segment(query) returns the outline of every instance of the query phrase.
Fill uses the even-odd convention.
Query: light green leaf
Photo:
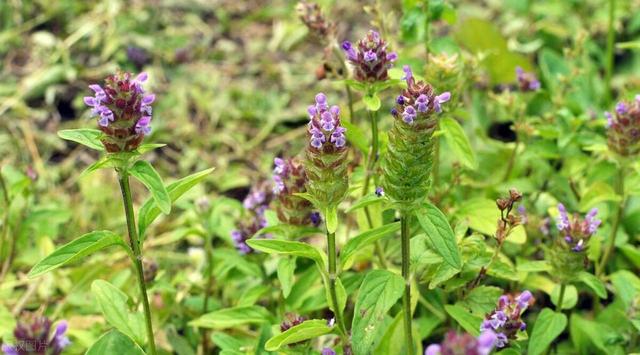
[[[137,150],[140,154],[143,154],[149,151],[166,146],[166,144],[160,143],[147,143],[139,146]]]
[[[465,330],[469,333],[474,336],[478,336],[481,323],[483,319],[482,317],[474,315],[468,311],[463,307],[459,305],[444,305],[445,309],[448,314]]]
[[[133,166],[127,171],[133,176],[143,183],[151,193],[156,204],[164,214],[170,214],[172,201],[165,187],[160,176],[150,163],[144,160],[140,160],[135,162]]]
[[[73,129],[57,131],[60,138],[78,143],[95,150],[101,151],[105,151],[105,149],[101,142],[99,138],[102,134],[101,130],[81,128],[82,129]]]
[[[274,336],[267,341],[265,345],[265,350],[270,351],[277,351],[282,347],[291,344],[293,344],[320,336],[331,332],[332,328],[328,326],[326,320],[320,320],[314,319],[305,321],[302,323],[287,329],[286,331]]]
[[[59,248],[39,262],[29,272],[28,277],[33,278],[62,266],[79,260],[99,250],[112,245],[118,245],[124,248],[130,254],[130,249],[124,242],[120,236],[110,231],[95,231],[84,235]]]
[[[377,339],[378,330],[383,324],[384,316],[402,295],[404,288],[404,282],[403,278],[396,274],[385,270],[373,270],[367,274],[362,284],[358,293],[358,297],[356,301],[352,326],[352,338],[353,350],[356,355],[363,354],[363,355],[370,354]]]
[[[497,220],[501,217],[494,201],[484,198],[475,198],[465,201],[465,202],[458,211],[458,215],[463,218],[468,222],[469,227],[485,235],[494,235],[496,230]]]
[[[395,222],[393,223],[387,224],[377,228],[369,230],[349,239],[349,240],[342,249],[340,255],[341,268],[348,264],[355,254],[367,246],[372,244],[386,236],[399,230],[400,230],[400,222]]]
[[[376,203],[381,203],[385,200],[384,199],[372,193],[366,195],[354,202],[354,204],[348,208],[345,212],[348,213],[352,212],[356,210]]]
[[[427,235],[432,244],[434,251],[440,255],[449,265],[458,270],[462,269],[462,263],[455,236],[444,214],[436,207],[429,203],[425,203],[422,209],[416,212],[419,223]]]
[[[359,150],[366,155],[369,149],[369,145],[367,137],[359,126],[353,124],[349,121],[341,117],[341,122],[342,126],[346,129],[345,134],[348,141]]]
[[[244,307],[236,307],[223,309],[208,313],[190,322],[189,325],[197,327],[219,329],[232,328],[240,325],[251,324],[258,324],[268,322],[271,320],[271,316],[265,308],[260,306],[246,306]]]
[[[463,300],[457,303],[476,315],[483,316],[487,313],[491,312],[495,307],[498,299],[502,294],[503,292],[500,288],[492,286],[480,286],[472,289]]]
[[[146,341],[146,335],[143,315],[137,312],[133,313],[129,312],[127,304],[128,296],[121,291],[116,287],[108,282],[103,280],[95,280],[91,286],[92,292],[96,299],[107,322],[124,334],[135,340],[139,345],[143,345]]]
[[[607,299],[607,292],[604,283],[598,278],[592,274],[585,271],[581,271],[578,276],[578,279],[584,283],[590,288],[594,291],[597,296],[602,299]]]
[[[566,285],[565,293],[562,304],[562,309],[571,309],[577,304],[578,296],[576,287],[572,285]],[[550,296],[552,303],[556,306],[558,306],[561,285],[557,284],[553,289]]]
[[[289,295],[294,282],[294,275],[296,264],[296,257],[284,257],[279,260],[277,268],[277,275],[280,282],[283,295],[285,299],[288,298]]]
[[[368,95],[363,96],[363,101],[368,111],[377,111],[380,109],[381,105],[381,101],[377,94],[375,92],[370,95],[366,94]]]
[[[551,343],[563,332],[567,325],[568,320],[564,314],[555,312],[548,308],[544,308],[540,313],[535,323],[529,342],[528,351],[530,355],[538,355],[544,353]]]
[[[312,259],[317,263],[321,270],[325,270],[323,255],[318,249],[306,243],[294,241],[289,241],[269,239],[248,239],[247,244],[252,248],[266,253],[275,254],[292,255]]]
[[[626,308],[632,307],[634,301],[640,294],[640,278],[633,273],[627,270],[619,270],[614,273],[610,276],[612,283],[616,291],[616,296],[621,299]]]
[[[440,127],[443,131],[448,144],[452,149],[457,159],[464,165],[470,169],[477,169],[477,161],[467,136],[463,129],[457,121],[449,117],[445,117],[440,120]]]
[[[166,188],[172,203],[178,200],[185,193],[205,179],[215,168],[211,168],[193,174],[169,184]],[[148,227],[160,214],[160,210],[153,198],[148,198],[139,210],[138,219],[139,236],[140,240],[144,240],[145,233]]]
[[[104,168],[112,167],[113,165],[113,157],[111,154],[107,154],[100,158],[99,160],[92,164],[88,167],[80,174],[80,178],[84,177],[97,170]]]
[[[132,355],[145,355],[145,353],[139,345],[134,342],[131,338],[117,330],[113,329],[100,337],[87,351],[85,355],[100,355],[109,354]]]
[[[329,233],[334,233],[337,229],[338,225],[338,221],[337,210],[336,206],[330,206],[326,208],[325,208],[323,212],[323,215],[325,219],[327,231]]]

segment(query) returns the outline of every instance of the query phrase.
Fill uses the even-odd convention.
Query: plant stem
[[[510,176],[514,166],[515,160],[520,143],[517,132],[516,135],[515,145],[508,162],[507,168],[505,172],[505,174],[503,178],[503,182],[508,181],[509,177]]]
[[[560,287],[560,292],[558,300],[556,307],[556,310],[561,312],[566,288],[566,286],[563,282]]]
[[[411,293],[410,257],[410,241],[409,220],[409,216],[403,212],[401,219],[401,232],[402,254],[402,275],[405,280],[405,288],[403,298],[404,325],[407,354],[413,355],[414,351],[412,331]]]
[[[339,46],[338,42],[333,41],[332,47],[332,51],[337,60],[341,63],[341,66],[343,70],[343,75],[346,79],[348,76],[348,68],[346,63],[342,56]],[[346,92],[347,92],[349,112],[350,115],[349,118],[352,123],[354,122],[353,97],[351,90],[348,84],[345,83]]]
[[[3,192],[3,197],[5,204],[4,216],[3,220],[2,233],[0,241],[0,258],[2,258],[4,254],[5,250],[5,246],[9,231],[9,211],[11,204],[5,180],[0,170],[0,186]],[[2,282],[10,266],[11,261],[12,257],[12,251],[14,248],[14,244],[13,242],[8,251],[8,253],[2,267],[2,269],[0,272],[0,282]]]
[[[151,314],[143,271],[141,250],[136,228],[131,191],[129,183],[129,177],[126,171],[118,171],[118,177],[123,199],[130,243],[135,259],[132,260],[136,268],[139,287],[140,289],[146,323],[147,336],[151,355],[157,354],[151,317]]]
[[[615,5],[616,0],[609,0],[608,28],[607,37],[606,53],[605,82],[606,93],[605,97],[608,103],[611,102],[612,96],[612,89],[611,82],[613,70],[614,49],[615,35],[614,25]]]
[[[433,182],[432,186],[440,187],[439,177],[440,153],[440,137],[435,137],[433,140],[434,149],[433,147],[433,166],[432,168]],[[436,131],[440,128],[438,124],[435,129]]]
[[[202,313],[205,314],[208,312],[208,305],[213,283],[213,252],[211,244],[211,237],[205,237],[205,254],[207,265],[207,282],[205,288],[204,298],[203,305],[203,309]],[[207,355],[209,346],[208,333],[207,329],[203,327],[202,332],[202,341],[203,353]]]
[[[620,202],[617,206],[609,239],[609,243],[600,262],[596,267],[596,276],[600,276],[604,270],[615,248],[615,241],[620,223],[623,215],[626,202],[624,194],[624,182],[625,164],[623,161],[618,169],[618,173],[614,185],[615,192],[622,197]]]
[[[333,305],[334,314],[336,323],[341,334],[341,338],[344,346],[347,346],[347,332],[344,324],[341,310],[338,301],[336,289],[337,269],[337,263],[335,233],[331,233],[327,232],[328,265],[329,287],[331,302]]]
[[[371,125],[371,129],[372,139],[371,149],[369,157],[367,161],[367,167],[365,173],[365,179],[363,185],[363,196],[368,192],[370,177],[371,179],[371,173],[375,166],[377,160],[378,150],[378,140],[377,115],[376,116],[377,111],[371,111],[367,110]]]

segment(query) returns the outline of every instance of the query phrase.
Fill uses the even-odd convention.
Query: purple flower
[[[435,96],[434,101],[434,107],[435,111],[439,113],[442,111],[441,106],[441,104],[446,102],[450,100],[451,95],[450,92],[445,92],[437,96]]]
[[[585,216],[582,221],[576,213],[573,217],[573,221],[571,221],[564,205],[560,203],[558,206],[559,216],[557,222],[557,226],[559,231],[563,232],[567,248],[574,252],[580,252],[584,251],[591,236],[596,233],[602,221],[596,218],[599,209],[595,208],[591,209]]]
[[[490,321],[491,326],[493,329],[497,329],[501,327],[506,323],[507,317],[503,311],[498,311],[492,315]]]
[[[438,344],[430,344],[425,350],[424,355],[437,355],[441,354],[441,346]]]
[[[390,113],[390,114],[395,117],[396,116],[398,115],[398,112],[396,108],[395,107],[391,108]]]
[[[384,191],[383,187],[380,187],[380,186],[375,189],[375,195],[379,197],[383,197],[384,195]]]
[[[342,48],[346,55],[348,60],[352,61],[356,61],[358,59],[357,54],[351,42],[345,40],[342,44]]]
[[[615,109],[617,114],[620,115],[624,115],[627,111],[627,107],[624,102],[618,102],[616,105]]]
[[[408,124],[412,124],[417,115],[415,108],[412,106],[407,106],[404,111],[402,115],[403,117],[403,121]]]
[[[313,225],[317,227],[318,226],[319,226],[322,221],[320,213],[315,211],[310,213],[310,220],[312,224]]]
[[[392,62],[396,61],[398,57],[397,53],[395,52],[389,52],[386,57],[387,61]]]
[[[285,190],[285,185],[283,181],[281,176],[277,175],[274,175],[273,177],[274,185],[273,189],[273,193],[277,195],[281,193]]]
[[[558,230],[562,231],[568,228],[570,224],[568,215],[565,206],[561,203],[559,203],[557,207],[559,214],[556,224]]]
[[[541,84],[537,78],[534,73],[529,73],[525,72],[519,65],[516,69],[516,77],[521,91],[535,91],[541,88]]]
[[[364,53],[364,60],[367,62],[372,62],[377,60],[377,55],[374,51],[370,50]]]
[[[594,234],[601,223],[601,220],[595,219],[596,216],[598,212],[598,208],[592,208],[585,217],[585,222],[587,225],[587,232],[590,234]]]
[[[400,95],[396,98],[396,103],[399,105],[404,105],[404,104],[406,100],[406,98],[404,96]]]
[[[18,351],[15,347],[5,344],[3,344],[1,348],[5,355],[20,355]]]
[[[518,306],[522,309],[524,309],[528,307],[529,302],[533,297],[532,293],[530,291],[526,290],[520,294],[516,299]]]
[[[427,347],[424,353],[426,355],[451,355],[455,354],[474,355],[486,355],[491,352],[497,339],[497,335],[491,330],[484,331],[476,338],[467,333],[459,334],[453,331],[448,331],[443,340],[440,344],[432,344]]]
[[[501,348],[505,347],[508,343],[508,338],[505,334],[501,333],[496,333],[496,336],[495,345],[497,348]]]
[[[247,238],[248,239],[242,232],[238,230],[235,230],[231,232],[231,237],[234,243],[236,248],[240,253],[244,255],[249,253],[253,251],[251,247],[250,248],[246,242]]]
[[[139,119],[137,123],[136,122],[135,130],[137,134],[149,135],[151,131],[150,123],[151,121],[151,117],[149,116],[144,116]]]
[[[478,336],[477,341],[477,347],[478,355],[485,355],[489,354],[494,347],[497,340],[497,336],[495,332],[491,330],[485,330]]]
[[[533,296],[530,291],[525,291],[516,297],[509,295],[504,295],[499,298],[496,309],[485,316],[485,320],[482,323],[480,328],[481,332],[492,331],[492,333],[483,334],[479,338],[479,343],[481,338],[484,345],[494,345],[501,348],[507,345],[509,339],[515,339],[518,331],[526,329],[526,324],[521,318],[521,314],[525,311],[533,300]]]
[[[274,163],[275,167],[273,172],[276,174],[281,175],[286,173],[286,164],[284,160],[281,158],[277,157],[275,158],[274,159]]]
[[[114,115],[112,111],[108,108],[106,106],[102,106],[101,105],[99,115],[100,113],[99,125],[103,127],[107,127],[108,126],[110,122],[114,121]]]
[[[402,78],[402,80],[406,80],[407,82],[408,83],[411,78],[413,78],[412,72],[410,66],[408,65],[404,65],[403,68],[403,70],[405,74]]]
[[[427,112],[428,107],[427,106],[429,101],[427,96],[425,94],[422,94],[416,99],[416,103],[418,108],[418,112],[425,113],[423,112]]]
[[[581,238],[571,250],[575,252],[580,252],[584,250],[584,240],[582,239]]]
[[[322,349],[321,355],[336,355],[336,353],[333,349],[326,347]]]
[[[608,128],[612,127],[614,123],[614,119],[612,114],[610,112],[606,111],[604,114],[607,120],[607,124],[606,127]]]
[[[309,130],[308,128],[310,146],[316,149],[322,149],[328,140],[336,148],[343,148],[346,144],[346,138],[344,134],[346,129],[340,125],[340,111],[339,107],[334,105],[329,108],[326,96],[322,93],[318,93],[315,98],[316,104],[308,108],[308,112],[310,115]]]

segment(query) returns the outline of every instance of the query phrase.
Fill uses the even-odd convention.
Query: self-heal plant
[[[429,84],[422,81],[416,81],[410,69],[407,65],[404,69],[407,86],[396,99],[396,106],[392,108],[393,126],[388,135],[389,139],[387,148],[387,152],[382,165],[383,174],[382,185],[385,195],[400,212],[401,218],[402,274],[405,280],[405,292],[403,298],[403,305],[405,321],[406,351],[410,354],[414,354],[414,349],[412,337],[412,318],[410,296],[411,281],[410,268],[410,248],[409,221],[411,216],[421,205],[425,200],[429,191],[433,154],[433,134],[438,121],[438,115],[442,110],[442,104],[448,101],[451,95],[447,92],[437,95]]]
[[[67,322],[63,320],[58,323],[53,331],[51,329],[52,323],[47,317],[31,315],[27,315],[27,319],[18,323],[13,333],[15,340],[14,345],[4,344],[1,348],[4,355],[60,355],[66,347],[70,346],[70,341],[66,335],[67,327]]]
[[[153,355],[157,354],[152,320],[152,315],[147,293],[142,253],[144,237],[148,227],[161,213],[168,214],[171,210],[172,202],[205,178],[213,170],[211,169],[188,176],[165,187],[159,175],[151,164],[141,159],[142,153],[163,145],[142,144],[144,137],[150,133],[151,127],[152,104],[155,100],[155,95],[146,92],[142,85],[147,79],[146,72],[135,76],[129,73],[119,72],[106,78],[104,85],[93,84],[89,86],[94,95],[83,98],[85,103],[91,108],[91,115],[96,117],[99,130],[89,129],[64,130],[59,132],[60,137],[79,143],[104,153],[101,159],[88,168],[85,173],[108,167],[114,168],[117,175],[123,202],[128,234],[128,240],[111,231],[94,231],[84,235],[58,249],[35,265],[28,275],[34,277],[78,260],[98,250],[114,245],[122,247],[130,258],[134,268],[139,288],[144,320],[146,335],[140,334],[121,320],[132,319],[138,315],[130,315],[125,302],[121,302],[119,307],[104,303],[109,302],[115,297],[127,297],[118,288],[103,280],[93,281],[92,290],[106,318],[119,332],[116,337],[128,337],[135,340],[140,347],[147,343],[149,353]],[[137,224],[135,216],[132,193],[129,181],[130,175],[140,181],[151,193],[151,198],[147,200],[139,210]]]
[[[485,320],[481,323],[480,331],[491,331],[495,332],[495,346],[498,348],[503,348],[507,346],[510,340],[515,340],[519,332],[526,330],[527,324],[520,318],[524,312],[535,300],[530,291],[525,291],[515,297],[512,295],[503,295],[499,298],[496,309],[485,316]]]
[[[467,333],[458,333],[454,331],[448,331],[445,336],[442,342],[438,344],[430,344],[425,350],[424,355],[488,355],[493,349],[497,340],[497,335],[493,330],[489,329],[483,331],[477,338]]]
[[[329,105],[325,94],[320,93],[315,96],[315,104],[308,107],[309,120],[308,129],[308,141],[304,166],[308,178],[306,185],[307,192],[300,195],[305,197],[310,201],[321,211],[325,220],[327,239],[328,268],[330,307],[334,313],[337,325],[342,337],[344,347],[348,346],[348,337],[344,322],[341,306],[338,301],[336,285],[338,279],[337,268],[337,254],[335,233],[338,225],[337,216],[337,207],[347,194],[348,187],[347,156],[348,152],[345,134],[346,130],[341,124],[339,107]]]
[[[306,192],[307,175],[302,164],[298,159],[292,159],[274,158],[273,183],[273,192],[277,198],[277,212],[279,220],[284,223],[302,226],[309,225],[318,226],[321,221],[319,213],[313,210],[312,204],[307,200],[296,195],[296,194]]]

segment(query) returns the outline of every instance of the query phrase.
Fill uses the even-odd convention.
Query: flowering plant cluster
[[[31,315],[23,322],[19,322],[13,333],[15,340],[15,345],[4,344],[1,348],[5,355],[58,355],[62,354],[63,350],[69,346],[70,342],[65,334],[67,330],[67,321],[59,321],[53,332],[51,330],[52,323],[48,318],[39,316]]]
[[[607,128],[608,146],[614,151],[622,156],[636,156],[640,151],[640,95],[636,95],[635,99],[631,102],[625,101],[621,101],[617,103],[613,114],[609,112],[605,112],[605,116],[607,120]]]
[[[491,331],[495,332],[495,346],[498,348],[503,348],[507,346],[510,340],[516,339],[518,332],[524,331],[528,325],[520,318],[522,314],[534,301],[533,295],[529,291],[525,291],[515,297],[511,295],[504,295],[499,298],[496,309],[490,313],[486,315],[484,320],[480,328],[481,331]]]
[[[352,65],[354,69],[354,78],[359,81],[366,82],[370,82],[383,81],[388,79],[388,70],[393,67],[393,63],[397,60],[398,56],[396,52],[391,52],[387,50],[387,43],[383,40],[378,32],[370,30],[365,37],[358,41],[356,45],[348,41],[342,42],[342,47],[347,59]]]
[[[496,333],[490,329],[485,329],[477,338],[467,333],[458,333],[454,331],[448,331],[445,336],[442,342],[438,344],[430,344],[425,350],[424,355],[487,355],[494,349],[497,338]]]
[[[238,229],[231,231],[231,237],[237,250],[243,254],[248,254],[254,251],[246,242],[250,238],[254,237],[257,232],[267,226],[267,221],[265,215],[267,209],[273,198],[273,194],[268,183],[264,181],[253,186],[243,201],[243,205],[246,218],[238,225]],[[263,237],[269,237],[268,234]]]
[[[306,193],[306,187],[307,177],[302,163],[296,159],[290,159],[274,158],[273,183],[274,183],[273,192],[279,203],[277,207],[277,211],[280,221],[293,225],[312,225],[317,227],[321,221],[321,217],[318,212],[313,210],[312,204],[307,200],[295,194]]]

